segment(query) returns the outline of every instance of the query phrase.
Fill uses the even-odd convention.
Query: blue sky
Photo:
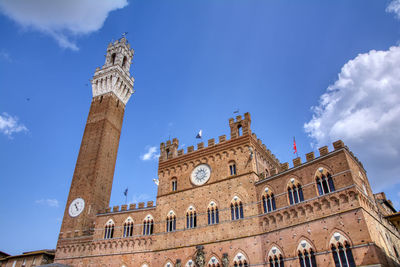
[[[13,254],[31,250],[55,247],[72,176],[91,100],[90,81],[96,67],[103,65],[107,44],[125,32],[135,52],[131,73],[135,78],[135,93],[127,104],[119,150],[110,205],[124,204],[123,190],[129,188],[129,202],[155,200],[157,188],[152,179],[157,177],[157,155],[160,142],[176,136],[182,148],[196,144],[195,134],[202,128],[204,140],[229,133],[228,120],[236,109],[252,114],[252,129],[282,162],[293,160],[292,142],[295,135],[299,152],[304,162],[305,154],[341,138],[364,164],[375,192],[384,191],[399,209],[400,187],[399,180],[400,144],[398,134],[400,123],[400,46],[400,1],[363,0],[311,1],[206,0],[200,1],[78,0],[64,1],[39,0],[34,7],[28,0],[0,0],[0,163],[0,207],[2,214],[0,225],[0,250]]]

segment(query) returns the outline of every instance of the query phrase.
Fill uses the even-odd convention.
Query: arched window
[[[284,260],[283,256],[281,252],[276,246],[272,247],[268,255],[269,267],[284,267]]]
[[[127,59],[125,55],[122,62],[122,67],[125,67]]]
[[[217,205],[212,200],[208,206],[207,210],[208,224],[210,225],[214,224],[218,224],[219,222],[219,211]]]
[[[190,206],[187,211],[186,215],[187,227],[189,229],[198,227],[197,226],[197,221],[196,212],[193,206]]]
[[[299,182],[292,178],[288,184],[288,196],[290,205],[296,204],[305,200],[304,199],[302,188]]]
[[[112,219],[110,219],[106,224],[105,226],[104,239],[109,239],[113,238],[114,230],[114,225],[115,225]]]
[[[239,197],[235,196],[232,201],[231,204],[231,218],[232,220],[236,220],[244,218],[243,206],[242,202]]]
[[[186,263],[185,267],[194,267],[195,265],[193,261],[194,260],[190,260]]]
[[[171,179],[172,189],[172,191],[177,191],[177,180],[175,177]]]
[[[143,235],[151,235],[153,234],[154,226],[154,220],[153,218],[150,214],[146,216],[143,222]]]
[[[264,213],[267,213],[276,210],[276,204],[275,200],[274,195],[268,187],[266,187],[262,196],[262,201],[263,209]]]
[[[230,176],[236,175],[237,174],[236,165],[234,161],[230,161],[229,164],[229,170]]]
[[[238,125],[238,132],[237,130],[238,134],[238,138],[240,136],[242,136],[242,131],[243,133],[242,128],[242,126],[240,125]]]
[[[297,249],[298,251],[298,255],[299,259],[300,267],[317,267],[315,256],[315,254],[311,246],[306,240],[302,240],[299,245]]]
[[[145,263],[140,266],[142,267],[149,267],[148,264]]]
[[[220,264],[218,259],[214,256],[212,256],[209,261],[208,263],[208,267],[220,267]]]
[[[322,195],[335,191],[335,189],[334,182],[330,173],[325,169],[321,167],[318,170],[316,173],[316,183],[319,195]]]
[[[165,267],[173,267],[174,266],[169,260],[165,265]]]
[[[171,232],[176,230],[176,217],[175,213],[171,210],[168,214],[167,216],[166,225],[166,230],[167,232]]]
[[[114,65],[115,63],[116,55],[114,52],[111,57],[111,64]]]
[[[239,252],[234,258],[233,260],[234,264],[235,267],[248,267],[249,265],[247,258],[241,253]]]
[[[124,225],[124,230],[123,237],[132,237],[133,235],[133,219],[130,217],[129,217],[125,220]]]
[[[334,233],[334,235],[332,236],[330,244],[331,244],[332,255],[335,263],[335,267],[356,267],[356,266],[349,242],[347,240],[344,236],[339,233]]]

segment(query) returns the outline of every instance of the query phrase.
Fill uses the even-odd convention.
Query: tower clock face
[[[75,217],[79,215],[83,210],[85,206],[85,203],[83,199],[81,198],[76,198],[76,199],[72,201],[69,207],[69,214],[71,217]]]
[[[201,164],[194,168],[194,169],[191,174],[191,182],[196,185],[202,185],[206,183],[209,179],[210,177],[211,171],[210,167],[206,164]]]

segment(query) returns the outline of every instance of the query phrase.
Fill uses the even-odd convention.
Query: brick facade
[[[209,139],[206,146],[202,141],[196,148],[188,147],[187,152],[178,149],[179,142],[176,138],[160,144],[160,154],[158,171],[159,181],[156,205],[151,203],[108,208],[125,102],[117,105],[119,99],[112,90],[93,99],[72,183],[56,252],[56,262],[74,266],[172,266],[209,266],[218,262],[220,266],[234,266],[240,262],[253,266],[269,266],[270,259],[277,259],[287,266],[300,266],[299,252],[314,252],[316,266],[335,266],[331,246],[346,246],[351,250],[356,265],[399,266],[400,232],[394,225],[384,218],[372,192],[363,166],[349,149],[340,141],[334,142],[332,152],[326,147],[321,148],[319,157],[309,152],[303,164],[299,158],[294,160],[292,168],[286,163],[281,163],[251,130],[251,118],[249,113],[229,120],[230,140],[224,135],[217,140]],[[199,187],[190,180],[193,169],[200,164],[207,164],[211,171],[209,180]],[[78,217],[70,217],[68,213],[69,202],[78,197],[84,198],[87,205]],[[218,209],[218,223],[209,224],[209,209]],[[188,227],[188,212],[196,215],[196,227]],[[152,234],[144,233],[145,223],[152,223]],[[166,218],[177,218],[170,230]],[[266,198],[274,200],[273,209],[271,202],[264,204]],[[317,182],[329,178],[325,184]],[[133,228],[128,232],[127,227],[132,224]],[[87,211],[90,204],[93,214]]]

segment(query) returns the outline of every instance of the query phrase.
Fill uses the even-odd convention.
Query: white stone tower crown
[[[93,97],[103,95],[112,92],[125,104],[127,103],[130,97],[134,92],[133,88],[134,82],[134,78],[130,76],[130,68],[132,59],[134,54],[134,50],[130,46],[125,37],[123,37],[118,40],[108,45],[106,59],[105,63],[102,68],[96,68],[96,70],[92,80],[92,87]]]

